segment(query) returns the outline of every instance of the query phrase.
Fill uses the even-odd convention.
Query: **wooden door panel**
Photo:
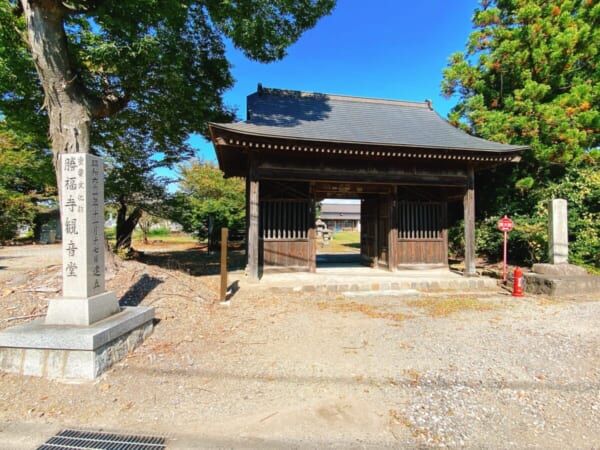
[[[373,199],[363,199],[361,206],[361,258],[364,264],[371,266],[376,265],[377,259],[377,250],[376,246],[377,242],[377,202]]]
[[[390,216],[391,200],[386,197],[378,199],[377,205],[377,213],[376,217],[377,227],[377,232],[376,236],[377,240],[377,250],[378,264],[386,266],[388,265],[388,260],[389,244],[388,240],[390,225]]]

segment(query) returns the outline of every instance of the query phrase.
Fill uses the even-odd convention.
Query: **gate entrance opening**
[[[281,180],[265,179],[260,182],[258,217],[260,265],[265,272],[287,270],[314,271],[321,267],[344,264],[358,264],[392,271],[404,268],[447,267],[447,214],[448,202],[463,197],[460,189],[448,187],[408,186],[389,184],[380,184],[307,181],[286,182]],[[333,255],[327,252],[327,245],[317,229],[317,204],[326,199],[360,199],[360,239],[356,255]],[[330,224],[338,225],[343,222],[329,220]]]
[[[339,267],[361,266],[361,247],[360,238],[362,229],[361,216],[361,199],[335,198],[330,197],[318,202],[317,236],[317,271],[324,268]]]

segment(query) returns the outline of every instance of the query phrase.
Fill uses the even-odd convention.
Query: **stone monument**
[[[104,202],[102,158],[87,154],[63,154],[61,160],[63,190],[61,200],[62,222],[62,261],[63,297],[50,300],[45,322],[49,325],[90,325],[120,311],[119,305],[114,292],[105,292],[104,261]]]
[[[114,293],[105,291],[104,268],[104,215],[103,166],[101,158],[81,153],[70,153],[61,155],[62,192],[61,203],[63,242],[63,288],[62,297],[50,300],[46,317],[4,330],[0,334],[0,370],[11,372],[57,379],[92,379],[96,377],[143,342],[153,329],[154,309],[146,307],[120,307]]]
[[[563,199],[554,199],[549,202],[548,253],[550,263],[533,264],[532,273],[525,274],[525,291],[529,293],[555,295],[561,295],[593,292],[600,288],[600,278],[589,275],[584,268],[569,263],[568,252],[568,224],[567,201]]]
[[[549,259],[551,264],[568,264],[568,224],[567,201],[563,199],[554,199],[549,202],[549,227],[548,231],[549,245],[548,254],[549,252]]]

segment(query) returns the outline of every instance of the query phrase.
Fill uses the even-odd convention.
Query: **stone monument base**
[[[54,298],[50,300],[45,320],[46,325],[80,325],[87,326],[104,319],[119,312],[120,308],[114,292],[105,292],[97,295],[85,298]]]
[[[534,264],[532,268],[533,272],[524,274],[525,282],[525,292],[533,294],[543,294],[553,296],[562,296],[572,294],[584,294],[596,292],[600,291],[600,277],[588,274],[586,270],[578,266],[564,263],[562,264]]]
[[[43,318],[4,330],[0,332],[0,371],[55,379],[79,379],[92,380],[108,369],[142,343],[153,331],[154,308],[142,307],[126,307],[116,314],[88,326],[58,325],[48,325]]]
[[[588,275],[587,271],[583,268],[578,266],[566,263],[557,264],[540,263],[532,265],[532,272],[543,275],[560,276],[586,276]]]

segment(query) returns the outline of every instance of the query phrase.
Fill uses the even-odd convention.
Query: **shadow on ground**
[[[361,259],[361,255],[358,253],[343,253],[339,254],[331,253],[324,253],[320,254],[317,254],[316,258],[317,268],[326,267],[362,267]]]
[[[137,282],[133,285],[130,288],[121,298],[119,302],[120,306],[138,306],[150,292],[164,281],[146,274],[143,274]]]
[[[141,262],[150,265],[154,265],[167,270],[174,270],[184,272],[190,275],[194,276],[215,275],[220,273],[220,251],[214,251],[208,252],[206,246],[179,251],[164,251],[148,253],[140,253],[136,259]],[[245,266],[245,256],[243,247],[237,245],[229,247],[228,256],[228,271],[242,270]]]

